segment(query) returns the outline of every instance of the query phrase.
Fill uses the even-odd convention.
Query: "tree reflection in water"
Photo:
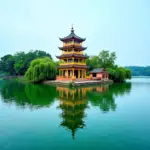
[[[89,103],[90,105],[95,107],[99,107],[102,112],[106,113],[110,111],[115,111],[117,107],[116,103],[115,102],[115,98],[118,96],[122,96],[125,94],[129,94],[131,89],[131,83],[114,84],[110,85],[106,85],[92,86],[73,88],[71,89],[66,87],[43,85],[29,84],[25,84],[14,81],[5,81],[0,87],[0,91],[2,99],[5,103],[14,104],[18,107],[22,109],[26,108],[35,109],[43,107],[50,107],[57,98],[59,100],[59,104],[58,108],[62,110],[62,114],[61,112],[60,116],[62,119],[61,126],[66,128],[71,131],[73,139],[74,137],[75,139],[75,134],[78,129],[83,129],[85,126],[85,122],[84,120],[86,116],[85,111],[89,106],[88,107]]]
[[[124,95],[125,93],[129,93],[131,89],[131,83],[122,83],[124,84],[119,84],[105,85],[95,86],[83,87],[71,89],[64,87],[58,87],[57,85],[57,91],[59,92],[58,96],[59,95],[60,104],[58,108],[59,108],[63,111],[62,112],[60,115],[62,118],[61,126],[65,127],[66,128],[71,131],[73,139],[74,137],[75,139],[75,133],[77,130],[78,129],[82,129],[85,127],[85,123],[84,118],[86,117],[85,110],[87,107],[88,109],[88,103],[92,104],[94,106],[98,106],[101,110],[103,112],[107,112],[111,110],[116,110],[115,96]]]
[[[100,106],[98,107],[102,110],[101,111],[105,113],[111,111],[109,110],[115,111],[117,106],[116,105],[115,101],[115,97],[130,93],[131,87],[131,83],[119,83],[121,84],[117,83],[119,84],[103,85],[98,87],[92,88],[90,92],[87,93],[87,96],[90,103],[94,106]]]
[[[2,100],[6,103],[12,103],[16,105],[17,107],[22,108],[26,108],[35,109],[43,107],[48,107],[53,104],[54,101],[57,96],[56,89],[56,87],[54,86],[41,85],[33,84],[24,84],[19,82],[13,81],[6,81],[1,88],[0,93],[1,91]]]

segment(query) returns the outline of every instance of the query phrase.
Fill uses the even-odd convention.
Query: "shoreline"
[[[76,86],[81,86],[94,85],[105,84],[109,84],[110,82],[110,84],[114,82],[111,80],[104,81],[100,80],[96,80],[82,81],[76,81],[72,82],[68,81],[62,81],[52,80],[54,81],[46,80],[48,81],[44,81],[43,84],[52,85],[56,85],[69,86],[71,83],[71,86],[75,87]]]

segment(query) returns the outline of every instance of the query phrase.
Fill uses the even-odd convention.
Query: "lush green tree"
[[[124,68],[120,67],[116,69],[115,72],[114,81],[119,82],[124,82],[126,78],[126,70]]]
[[[52,80],[56,78],[56,67],[54,62],[48,57],[44,57],[46,58],[39,58],[32,61],[26,73],[25,72],[25,76],[27,80],[27,81],[34,82],[40,82],[46,80]]]
[[[132,75],[132,73],[130,69],[125,69],[126,75],[126,79],[131,79]]]
[[[0,65],[0,71],[6,73],[10,74],[11,75],[24,75],[27,70],[29,66],[31,61],[37,58],[50,57],[48,58],[52,59],[50,54],[47,53],[43,51],[39,50],[35,50],[35,51],[32,50],[27,53],[23,52],[19,52],[13,55],[6,55],[2,57],[1,56]]]
[[[116,82],[123,82],[127,79],[131,79],[131,71],[128,69],[121,67],[116,67],[112,68],[106,68],[106,70],[109,74],[109,78]]]
[[[25,71],[25,66],[26,54],[23,52],[19,52],[14,55],[15,62],[14,67],[16,74],[21,75],[23,75]]]
[[[99,68],[100,66],[99,60],[98,56],[92,56],[90,57],[86,60],[86,63],[89,68],[87,69],[90,71],[94,69],[95,68]]]
[[[115,64],[116,56],[115,52],[111,52],[110,54],[110,52],[106,50],[103,50],[99,53],[98,58],[99,60],[98,61],[100,65],[102,68],[106,68],[113,67]]]
[[[54,62],[56,67],[59,66],[61,61],[56,61]],[[58,68],[56,74],[59,75],[59,71]]]
[[[107,73],[108,71],[109,77],[111,80],[114,80],[115,74],[115,69],[113,68],[106,68]]]
[[[110,54],[110,52],[106,50],[102,50],[99,54],[98,56],[92,56],[88,58],[86,62],[88,67],[89,67],[88,70],[90,71],[94,69],[95,68],[105,68],[103,69],[107,68],[111,68],[115,66],[116,55],[115,52],[111,52]]]
[[[118,67],[115,63],[116,57],[117,59],[115,52],[110,52],[106,50],[102,50],[99,54],[98,56],[93,56],[87,59],[88,72],[89,72],[95,68],[104,68],[107,72],[108,70],[109,76],[109,78],[116,82],[123,82],[127,79],[131,79],[131,73],[130,69],[126,69],[122,67]]]
[[[12,55],[6,55],[2,57],[1,56],[0,65],[0,71],[4,73],[8,73],[12,75],[15,75],[15,72],[14,67],[15,61]]]

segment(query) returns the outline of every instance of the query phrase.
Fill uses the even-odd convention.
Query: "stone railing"
[[[70,43],[65,44],[64,42],[63,46],[66,47],[64,46],[68,47],[66,46],[73,46],[71,45],[78,46],[82,46],[82,44],[78,43],[70,42],[72,43]]]
[[[73,51],[67,52],[63,51],[62,54],[83,54],[82,50],[81,52],[77,52]]]
[[[84,62],[61,62],[60,65],[86,65],[86,63]]]

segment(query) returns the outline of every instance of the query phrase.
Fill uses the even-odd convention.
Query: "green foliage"
[[[112,68],[106,68],[106,70],[109,74],[109,78],[116,82],[123,82],[127,79],[131,79],[131,71],[128,69],[121,67],[116,67]]]
[[[14,66],[13,68],[15,61],[12,55],[6,55],[2,57],[1,56],[0,65],[0,71],[4,73],[11,73],[9,74],[14,75],[14,71],[15,73],[14,68]]]
[[[111,68],[106,68],[107,73],[108,71],[109,77],[111,80],[114,80],[115,73],[115,69]]]
[[[94,69],[95,68],[99,68],[100,66],[99,60],[98,56],[92,56],[86,60],[86,63],[89,68],[87,69],[90,71]]]
[[[114,81],[119,82],[124,82],[126,78],[126,72],[124,68],[117,68],[115,72]]]
[[[131,79],[132,75],[132,73],[130,69],[125,69],[126,73],[126,79]]]
[[[122,67],[118,67],[115,63],[116,57],[117,59],[115,52],[110,52],[106,50],[102,50],[99,54],[98,56],[93,56],[88,59],[87,60],[87,66],[89,67],[88,69],[88,73],[95,68],[104,68],[107,72],[108,70],[109,76],[109,78],[116,82],[123,82],[127,79],[131,79],[131,71],[128,69],[126,69]]]
[[[102,50],[99,54],[98,56],[92,56],[89,58],[88,58],[86,62],[88,67],[90,68],[88,70],[90,71],[94,69],[95,68],[110,68],[114,66],[115,64],[116,56],[115,52],[110,53],[110,52],[106,50]]]
[[[98,58],[99,60],[100,66],[103,68],[109,68],[114,66],[116,58],[116,56],[115,52],[110,53],[110,52],[106,50],[102,50],[99,54]]]
[[[27,80],[27,81],[32,82],[40,82],[46,80],[54,80],[56,77],[56,67],[54,61],[47,57],[44,58],[39,58],[32,61],[26,73],[25,72],[25,76]]]
[[[30,51],[27,53],[23,52],[19,52],[13,55],[6,55],[2,57],[1,56],[0,64],[0,68],[1,72],[8,73],[10,74],[8,75],[24,75],[27,70],[29,66],[31,61],[37,58],[40,58],[47,57],[51,58],[51,55],[43,51],[39,50],[34,50],[36,51]]]
[[[60,61],[56,61],[54,62],[56,67],[60,65]],[[59,75],[59,71],[58,68],[56,74]]]

